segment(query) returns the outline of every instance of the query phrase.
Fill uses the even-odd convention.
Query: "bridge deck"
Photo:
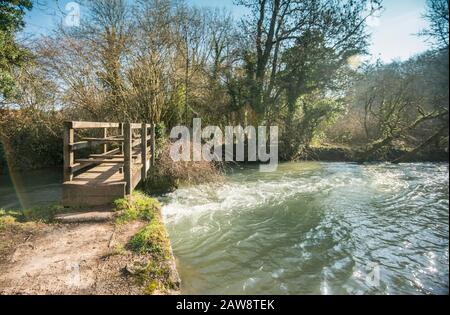
[[[67,181],[63,183],[63,204],[66,206],[93,206],[109,204],[119,198],[123,198],[126,193],[126,183],[123,171],[121,171],[122,165],[115,163],[106,163],[94,167],[78,175],[73,177],[72,181]],[[133,181],[133,190],[140,180],[141,174],[139,163],[133,167],[132,175]]]
[[[97,206],[110,204],[116,199],[121,198],[130,193],[138,184],[149,168],[149,157],[153,156],[149,152],[147,145],[147,125],[142,125],[141,136],[138,143],[134,144],[131,124],[125,124],[125,140],[121,140],[124,144],[125,148],[108,151],[105,149],[105,154],[91,154],[89,158],[85,159],[74,159],[72,149],[75,143],[73,137],[70,133],[74,126],[80,125],[85,128],[89,127],[106,126],[106,123],[71,122],[67,127],[69,136],[66,140],[65,153],[65,179],[63,183],[63,187],[62,202],[64,206],[74,207],[83,206]],[[152,129],[152,147],[150,151],[153,151],[154,145],[154,132]]]

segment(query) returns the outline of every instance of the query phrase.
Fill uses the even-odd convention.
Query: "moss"
[[[143,286],[145,294],[153,294],[156,292],[167,292],[174,289],[178,289],[180,280],[175,277],[172,268],[172,256],[169,238],[159,211],[157,211],[150,222],[135,235],[130,240],[127,244],[127,248],[136,254],[146,257],[145,262],[133,267],[136,271],[133,275],[138,282]]]
[[[159,215],[156,215],[153,220],[140,231],[129,241],[128,246],[131,250],[141,255],[149,255],[150,257],[147,263],[138,267],[135,276],[144,287],[144,293],[153,295],[156,291],[161,292],[167,292],[179,288],[179,282],[173,276],[173,272],[171,265],[172,257],[169,238],[163,223]]]
[[[159,213],[161,206],[157,199],[151,198],[140,192],[135,191],[131,196],[119,199],[115,201],[115,211],[122,211],[121,215],[117,218],[116,222],[120,224],[134,220],[140,219],[148,221],[151,221],[155,214],[155,213]]]
[[[145,287],[144,293],[148,295],[152,295],[158,288],[158,281],[154,280],[153,281],[149,281],[151,282]]]
[[[173,257],[171,251],[168,235],[161,217],[161,207],[159,202],[155,199],[147,196],[141,192],[135,191],[132,195],[115,201],[115,211],[121,211],[121,215],[117,218],[116,223],[120,224],[135,220],[144,220],[148,223],[136,234],[129,240],[125,247],[116,248],[108,254],[108,256],[119,255],[129,253],[133,254],[131,260],[136,262],[130,264],[127,268],[127,274],[129,274],[142,286],[144,294],[153,294],[157,292],[165,293],[173,289],[178,289],[179,283],[178,276],[174,277],[172,262]]]
[[[135,252],[142,254],[150,254],[156,259],[170,259],[170,245],[167,233],[159,215],[158,215],[153,218],[153,220],[140,231],[130,240],[128,244],[129,248]]]
[[[143,292],[150,295],[158,292],[162,293],[166,293],[170,291],[179,289],[179,284],[174,281],[172,275],[172,270],[168,260],[156,261],[158,260],[151,260],[147,263],[137,267],[135,272],[133,276],[143,287]]]

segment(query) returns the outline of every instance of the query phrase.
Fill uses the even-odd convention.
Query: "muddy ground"
[[[129,271],[133,261],[140,258],[122,248],[125,243],[144,226],[143,222],[135,221],[122,225],[116,225],[111,222],[74,224],[35,224],[27,226],[13,225],[0,231],[0,294],[142,294],[142,288],[130,275]]]

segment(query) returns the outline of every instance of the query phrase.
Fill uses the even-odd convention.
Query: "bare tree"
[[[421,35],[426,36],[432,39],[436,44],[439,48],[448,49],[449,45],[449,0],[427,0],[427,7],[426,12],[423,16],[430,23],[429,28],[421,32]]]

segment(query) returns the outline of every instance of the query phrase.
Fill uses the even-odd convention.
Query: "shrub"
[[[23,110],[4,110],[0,112],[0,141],[2,144],[0,151],[0,165],[8,162],[10,167],[14,169],[33,169],[62,164],[62,115],[58,112],[44,112],[25,109]]]
[[[150,168],[147,179],[143,185],[145,193],[163,193],[174,190],[181,184],[196,184],[211,181],[218,181],[222,180],[221,165],[216,163],[202,160],[200,161],[182,161],[174,162],[170,156],[170,142],[166,140],[162,147],[161,152],[157,159],[155,166]]]

